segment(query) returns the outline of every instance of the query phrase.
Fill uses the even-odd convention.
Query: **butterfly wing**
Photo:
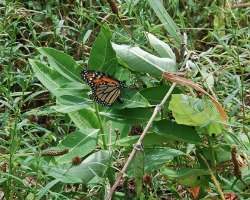
[[[109,83],[105,84],[101,84],[97,87],[95,92],[93,92],[93,96],[96,101],[106,106],[111,106],[116,100],[119,96],[121,92],[121,91],[117,86],[117,85],[112,83]]]
[[[121,93],[121,91],[124,87],[124,82],[119,80],[104,73],[90,70],[84,70],[82,73],[82,77],[85,82],[91,87],[92,91],[92,97],[94,100],[102,105],[106,106],[110,106],[118,99],[120,103],[123,100],[119,97]]]

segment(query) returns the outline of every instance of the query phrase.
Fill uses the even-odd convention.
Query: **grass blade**
[[[179,30],[177,26],[173,20],[167,12],[163,6],[161,2],[161,1],[150,0],[148,1],[151,7],[154,11],[162,23],[163,25],[171,36],[175,41],[176,43],[180,45],[182,41],[182,37]]]

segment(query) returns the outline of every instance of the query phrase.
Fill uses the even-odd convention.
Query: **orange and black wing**
[[[91,87],[92,91],[92,97],[94,100],[102,105],[106,106],[110,106],[118,99],[120,103],[123,100],[119,97],[121,93],[121,91],[124,87],[124,82],[119,80],[104,73],[90,70],[84,70],[82,73],[82,77],[85,82]]]

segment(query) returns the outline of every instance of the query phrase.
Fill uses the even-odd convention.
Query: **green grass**
[[[227,122],[223,122],[213,104],[205,97],[190,87],[178,85],[154,121],[143,141],[144,151],[137,154],[127,171],[122,183],[116,190],[115,199],[195,199],[189,189],[196,187],[200,188],[199,199],[221,199],[219,188],[226,194],[236,195],[240,199],[246,199],[249,195],[249,145],[250,139],[249,114],[249,74],[249,8],[233,8],[223,2],[218,3],[207,1],[194,2],[174,1],[164,2],[164,8],[160,7],[159,1],[134,1],[130,4],[123,0],[119,5],[119,20],[105,1],[0,1],[0,196],[10,199],[104,199],[126,161],[128,156],[151,115],[156,104],[160,103],[172,84],[163,80],[161,76],[162,71],[172,69],[172,60],[163,61],[155,56],[164,57],[170,52],[161,42],[167,43],[175,54],[178,68],[182,59],[179,52],[182,40],[182,32],[186,32],[188,36],[187,49],[193,52],[193,59],[185,69],[187,74],[186,78],[200,86],[215,98],[224,108],[229,118]],[[89,99],[89,88],[81,79],[80,72],[87,68],[106,72],[126,82],[127,86],[122,93],[125,100],[123,104],[117,103],[110,108],[104,108]],[[237,157],[245,164],[239,164],[231,153],[233,147],[237,148]],[[135,49],[136,55],[130,52],[135,44],[141,49]],[[155,46],[158,42],[165,47],[160,50]],[[156,38],[148,38],[147,32],[153,34]],[[211,177],[211,170],[215,178],[215,182]],[[148,64],[148,58],[155,63]],[[81,165],[76,161],[81,157]],[[169,17],[163,9],[167,10]],[[111,42],[115,43],[112,48]],[[119,46],[125,44],[129,46]]]

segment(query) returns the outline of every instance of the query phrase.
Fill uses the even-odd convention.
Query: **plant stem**
[[[141,146],[143,140],[146,134],[153,122],[158,113],[162,108],[166,101],[168,99],[176,85],[176,83],[173,83],[169,90],[163,99],[160,104],[156,105],[156,106],[153,113],[144,130],[143,131],[143,132],[135,145],[136,146]],[[106,200],[110,200],[112,196],[112,195],[115,191],[116,188],[120,182],[121,179],[123,175],[126,171],[130,164],[134,156],[137,151],[136,147],[135,149],[134,147],[127,160],[127,161],[122,169],[118,175],[115,182],[112,187],[107,196],[105,199]]]
[[[208,138],[208,141],[211,154],[211,159],[212,157],[211,162],[212,168],[214,168],[216,166],[215,155],[213,144],[211,140],[210,136],[206,137]]]
[[[225,198],[222,190],[219,183],[214,175],[212,170],[207,161],[203,156],[203,155],[199,153],[199,155],[204,162],[207,166],[207,167],[210,172],[211,177],[219,193],[222,200],[225,200]]]
[[[7,131],[8,131],[10,135],[10,139],[11,143],[10,145],[9,162],[9,174],[12,175],[14,175],[14,169],[15,171],[14,164],[14,155],[16,151],[17,147],[17,135],[16,131],[17,131],[18,118],[19,114],[20,114],[18,110],[15,110],[15,115],[13,128],[10,126],[12,126],[11,123],[12,122],[10,118],[11,118],[10,114],[9,117],[7,127]],[[10,199],[14,199],[14,191],[12,187],[15,187],[12,184],[12,180],[11,176],[9,176],[8,179],[8,184],[7,184],[10,190],[9,191],[9,197]]]
[[[107,146],[104,132],[103,125],[101,118],[99,114],[99,109],[97,103],[94,103],[95,111],[97,118],[99,123],[100,131],[101,136],[104,150],[107,150]]]

